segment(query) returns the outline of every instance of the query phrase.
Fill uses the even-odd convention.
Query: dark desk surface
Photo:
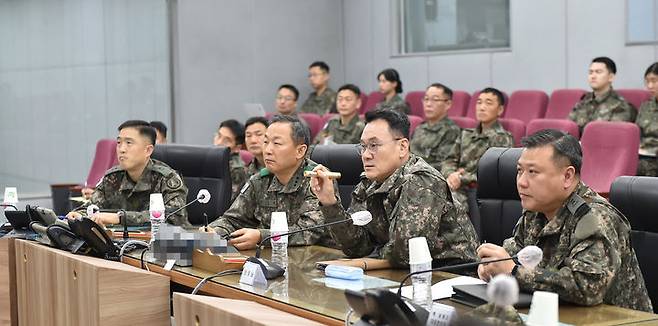
[[[269,281],[267,288],[257,288],[239,283],[239,275],[230,275],[216,278],[204,286],[201,292],[221,297],[250,300],[327,324],[342,325],[348,308],[343,289],[332,288],[313,279],[324,278],[324,273],[315,269],[315,262],[343,257],[341,251],[315,246],[291,247],[287,250],[289,254],[288,277]],[[658,323],[658,315],[606,305],[592,307],[566,306],[560,306],[560,321],[567,324],[612,325],[632,323]],[[164,262],[156,262],[148,252],[144,258],[152,271],[170,276],[172,281],[193,288],[201,278],[214,274],[198,268],[176,266],[169,272],[162,268]],[[404,270],[367,271],[367,275],[399,282],[408,271]],[[140,267],[140,249],[124,256],[124,263]],[[438,301],[453,306],[459,312],[465,312],[472,308],[446,300]],[[452,273],[433,273],[433,283],[455,276]],[[265,258],[270,258],[269,248],[262,253]],[[246,256],[254,252],[244,252]],[[527,313],[527,309],[520,312]]]

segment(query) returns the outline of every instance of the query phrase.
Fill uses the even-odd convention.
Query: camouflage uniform
[[[101,209],[122,209],[126,211],[126,220],[128,225],[141,225],[149,222],[150,214],[149,215],[150,193],[162,193],[166,211],[172,211],[186,204],[188,190],[178,173],[164,163],[151,158],[137,183],[130,179],[127,172],[118,166],[109,169],[93,193],[91,200],[74,210],[86,217],[86,210],[88,205],[95,204]],[[187,217],[187,213],[184,209],[174,215],[166,217],[168,222],[175,225],[190,226]]]
[[[581,135],[586,124],[592,121],[598,120],[609,121],[620,121],[633,122],[637,113],[636,109],[613,90],[611,90],[599,99],[596,99],[593,92],[587,93],[575,106],[570,113],[568,118],[576,123],[579,127]]]
[[[264,167],[263,165],[262,167],[255,156],[250,163],[245,167],[246,173],[246,180],[247,180],[252,176],[255,174],[259,173]]]
[[[473,129],[469,128],[462,131],[460,136],[441,165],[441,172],[446,177],[461,168],[465,170],[461,177],[461,185],[459,189],[453,192],[455,198],[468,209],[466,189],[475,188],[477,180],[477,169],[479,160],[489,147],[514,147],[514,141],[513,137],[508,131],[507,133],[497,121],[491,128],[483,131],[481,125]]]
[[[290,231],[325,223],[324,215],[319,211],[319,202],[317,198],[311,191],[309,185],[309,179],[303,176],[303,170],[311,170],[317,164],[307,159],[297,170],[286,186],[282,185],[274,175],[268,169],[263,169],[257,174],[252,176],[241,190],[240,194],[225,213],[210,224],[218,234],[223,234],[243,228],[251,228],[260,230],[262,240],[270,235],[270,222],[272,212],[286,212]],[[306,245],[317,244],[327,246],[333,246],[333,242],[326,231],[322,229],[317,229],[291,235],[288,239],[290,245]]]
[[[385,100],[381,102],[377,103],[375,109],[382,109],[393,110],[397,111],[401,113],[408,114],[411,112],[410,108],[404,99],[399,95],[397,94],[388,101]]]
[[[329,206],[320,206],[327,222],[350,218],[349,214],[358,211],[367,210],[372,213],[373,219],[367,226],[355,226],[350,223],[343,223],[331,227],[331,234],[346,255],[350,257],[361,257],[377,253],[380,258],[388,259],[394,266],[405,267],[409,265],[408,246],[408,239],[421,236],[426,237],[432,257],[441,265],[475,261],[477,256],[475,251],[478,241],[474,228],[461,206],[453,200],[446,182],[442,175],[417,156],[411,154],[410,159],[383,182],[379,183],[366,179],[364,174],[352,194],[352,201],[348,211],[345,211],[340,203]]]
[[[232,192],[231,199],[231,203],[237,197],[241,189],[246,182],[248,177],[243,160],[241,158],[239,153],[234,153],[234,152],[230,154],[229,167],[231,179]]]
[[[533,271],[520,267],[516,275],[520,288],[528,291],[534,290],[557,292],[561,300],[584,305],[594,305],[602,303],[651,312],[651,304],[630,238],[630,222],[606,200],[581,182],[575,190],[562,206],[553,220],[548,221],[542,213],[524,211],[514,230],[513,237],[504,241],[504,247],[510,255],[515,255],[524,247],[530,245],[539,246],[543,252],[542,262]]]
[[[658,102],[655,97],[642,104],[635,122],[641,129],[641,138],[640,149],[653,153],[654,155],[658,153]],[[658,176],[658,158],[650,156],[640,156],[637,174],[643,176]]]
[[[326,88],[324,92],[321,95],[317,95],[317,92],[312,92],[302,106],[299,112],[310,113],[314,113],[319,115],[323,115],[327,113],[336,111],[335,106],[336,92],[330,88]]]
[[[461,130],[454,122],[446,117],[432,125],[427,122],[424,122],[416,128],[410,144],[410,151],[421,157],[434,168],[440,171],[441,164],[446,158],[450,150],[460,136]]]
[[[364,122],[360,120],[358,115],[355,115],[346,125],[342,125],[340,116],[335,116],[330,119],[320,133],[318,133],[314,142],[316,144],[355,144],[359,143],[362,132],[365,126]]]

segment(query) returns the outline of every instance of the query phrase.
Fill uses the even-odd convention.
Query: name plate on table
[[[244,284],[251,285],[261,284],[262,285],[267,285],[267,281],[260,266],[258,264],[248,261],[247,260],[244,264],[242,273],[239,282]]]

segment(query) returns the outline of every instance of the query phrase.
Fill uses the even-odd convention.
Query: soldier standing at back
[[[108,170],[88,202],[75,210],[67,214],[67,218],[78,218],[87,215],[86,208],[93,203],[102,209],[113,209],[126,211],[125,217],[127,225],[142,225],[149,222],[149,201],[151,193],[162,193],[166,210],[173,211],[185,205],[188,191],[181,178],[175,171],[164,163],[150,158],[156,141],[156,132],[146,121],[136,120],[131,120],[123,123],[118,127],[119,135],[117,139],[117,156],[120,164]],[[93,220],[99,224],[118,224],[122,222],[117,213],[103,213],[94,214]],[[168,215],[166,221],[174,225],[189,226],[186,209],[184,209],[173,215]]]
[[[589,69],[589,76],[588,80],[593,92],[586,94],[576,105],[570,113],[568,118],[576,123],[579,127],[581,135],[586,124],[596,120],[634,122],[637,113],[636,109],[612,89],[612,85],[616,72],[616,65],[612,59],[605,57],[599,57],[593,59]]]

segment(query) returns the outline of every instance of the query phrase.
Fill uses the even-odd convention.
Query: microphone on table
[[[285,270],[283,268],[275,264],[260,258],[261,251],[264,244],[271,239],[294,234],[306,231],[348,222],[352,221],[353,225],[364,226],[372,221],[372,214],[368,211],[360,211],[351,214],[351,217],[346,219],[308,227],[284,233],[280,233],[272,234],[260,241],[257,247],[256,252],[254,257],[249,257],[247,261],[258,264],[262,270],[264,275],[267,280],[274,279],[285,274]]]
[[[541,261],[543,256],[542,250],[536,246],[527,246],[519,251],[517,255],[510,257],[499,259],[483,261],[468,263],[445,266],[435,268],[427,270],[418,271],[407,274],[400,283],[397,293],[400,297],[404,283],[412,276],[425,273],[439,271],[448,271],[468,268],[477,266],[481,264],[486,264],[511,260],[518,259],[522,266],[533,270]]]
[[[198,202],[202,204],[206,204],[210,201],[211,197],[211,195],[207,189],[200,189],[195,199],[178,208],[173,211],[166,214],[165,220],[171,216],[177,213],[183,209],[193,204],[194,203]]]

